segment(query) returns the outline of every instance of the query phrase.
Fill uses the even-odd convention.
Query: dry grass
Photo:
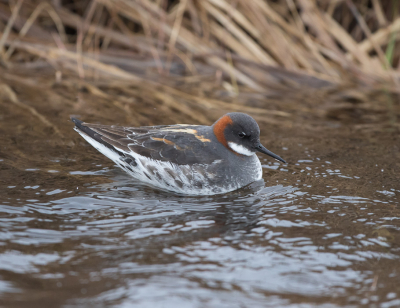
[[[77,74],[94,95],[108,96],[97,84],[108,80],[107,88],[121,88],[120,84],[111,82],[118,80],[143,91],[171,108],[177,108],[191,118],[197,118],[199,122],[208,122],[193,106],[199,105],[207,109],[240,110],[262,116],[264,121],[274,124],[289,125],[285,120],[289,115],[286,110],[268,109],[263,106],[251,106],[246,98],[261,95],[266,97],[291,90],[300,92],[309,89],[328,92],[339,88],[360,87],[366,91],[383,89],[388,93],[398,93],[400,78],[400,20],[399,1],[307,0],[281,0],[277,1],[255,0],[128,0],[49,1],[19,0],[0,3],[0,63],[9,70],[44,66],[43,59],[55,70],[55,81],[62,82],[65,74]],[[360,95],[353,93],[349,100],[357,100]],[[223,95],[215,94],[221,89],[225,90]]]

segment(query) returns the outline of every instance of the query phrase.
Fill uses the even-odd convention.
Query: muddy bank
[[[293,163],[301,156],[298,151],[311,147],[314,154],[323,159],[340,163],[347,169],[365,173],[366,177],[377,179],[383,183],[391,183],[399,169],[399,123],[400,103],[384,92],[372,92],[370,102],[366,93],[356,101],[354,91],[337,89],[337,94],[330,89],[315,90],[305,89],[285,91],[281,88],[274,98],[245,90],[235,98],[219,89],[210,89],[209,93],[196,94],[198,84],[185,84],[171,89],[167,82],[155,84],[160,94],[166,86],[165,96],[157,100],[148,95],[149,85],[128,84],[111,81],[86,82],[73,76],[64,76],[62,81],[57,81],[51,71],[31,70],[16,74],[5,70],[2,75],[1,107],[2,172],[9,175],[1,177],[4,187],[8,185],[8,178],[20,177],[30,185],[35,181],[35,175],[25,170],[34,170],[42,172],[41,181],[60,181],[80,183],[80,176],[72,176],[61,170],[73,170],[90,171],[96,164],[113,165],[88,146],[73,130],[69,117],[76,116],[88,122],[129,126],[156,125],[182,123],[210,125],[224,113],[232,111],[243,111],[254,117],[260,125],[263,142],[272,150],[280,152],[282,148],[291,148],[282,154],[289,163],[289,168],[294,168]],[[385,170],[393,176],[377,172],[376,165],[385,164]],[[381,111],[374,113],[371,104]],[[368,192],[368,180],[363,185]],[[213,83],[204,81],[203,85]],[[57,174],[50,171],[57,170]]]

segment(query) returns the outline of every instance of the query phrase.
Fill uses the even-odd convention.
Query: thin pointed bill
[[[286,161],[277,155],[265,148],[263,145],[259,144],[256,148],[256,150],[260,152],[268,155],[284,163],[286,163]]]

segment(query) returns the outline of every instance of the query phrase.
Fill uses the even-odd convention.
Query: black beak
[[[275,154],[270,151],[263,146],[263,145],[260,144],[256,146],[256,150],[260,152],[268,155],[284,163],[286,163],[286,161],[282,159],[282,158]]]

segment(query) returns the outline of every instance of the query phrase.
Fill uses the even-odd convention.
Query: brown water
[[[224,195],[201,197],[181,196],[147,187],[135,181],[84,142],[72,129],[73,125],[68,120],[68,114],[81,114],[83,119],[95,118],[92,107],[85,105],[86,114],[73,103],[57,102],[45,109],[49,93],[28,93],[29,87],[13,85],[21,100],[34,106],[60,127],[62,138],[36,121],[29,113],[14,106],[5,99],[1,100],[0,195],[0,285],[1,302],[3,306],[50,307],[341,307],[400,307],[400,193],[399,177],[400,165],[400,139],[397,130],[360,132],[339,122],[324,121],[325,129],[303,130],[297,126],[281,128],[261,123],[262,141],[268,148],[288,161],[288,166],[260,156],[264,170],[263,180],[238,191]],[[97,120],[106,124],[115,116],[115,122],[126,124],[127,119],[117,112]]]

